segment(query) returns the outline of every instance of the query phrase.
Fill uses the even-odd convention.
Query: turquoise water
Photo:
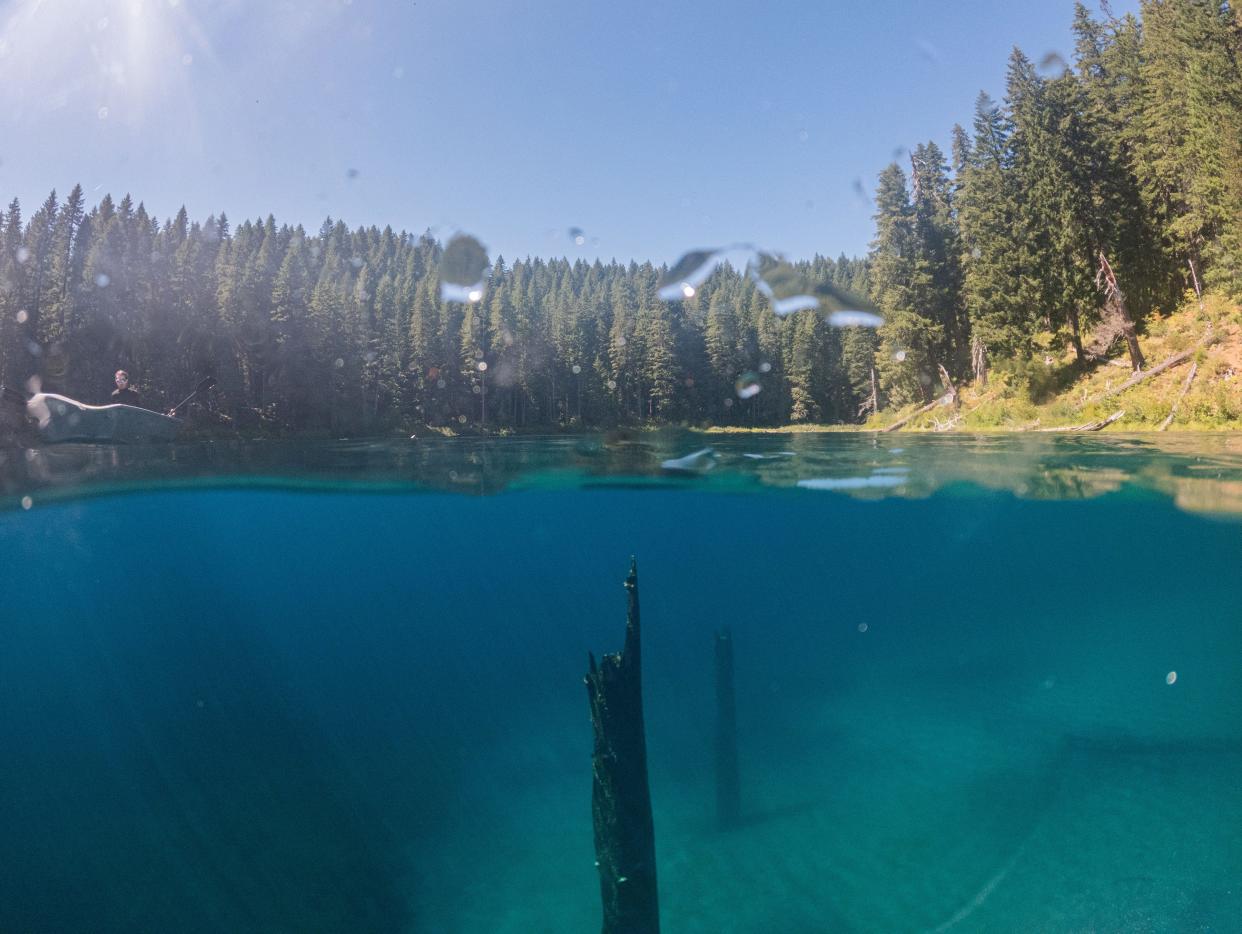
[[[655,437],[120,449],[79,447],[5,453],[0,521],[0,750],[0,929],[7,931],[299,931],[576,932],[598,929],[600,910],[590,822],[591,736],[583,678],[588,655],[621,648],[628,556],[638,556],[644,631],[644,690],[663,929],[669,932],[970,931],[1237,931],[1242,923],[1242,602],[1239,598],[1241,452],[1233,439],[750,437]],[[713,632],[724,624],[734,630],[743,822],[728,832],[715,829]],[[659,467],[710,444],[715,467],[698,473]]]

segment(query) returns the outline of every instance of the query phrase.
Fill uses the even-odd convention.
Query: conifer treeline
[[[855,421],[874,395],[894,406],[934,395],[941,365],[956,379],[986,379],[988,364],[1015,368],[1062,341],[1086,364],[1086,335],[1102,320],[1119,320],[1118,331],[1133,339],[1132,321],[1170,307],[1195,286],[1242,294],[1242,22],[1231,4],[1200,0],[1143,0],[1141,17],[1097,19],[1078,6],[1073,68],[1051,56],[1037,66],[1015,49],[1002,105],[980,94],[971,133],[954,127],[950,159],[932,142],[914,148],[909,177],[895,164],[883,170],[876,192],[876,237],[867,260],[817,258],[799,265],[804,279],[871,295],[885,312],[885,327],[833,329],[813,310],[779,319],[750,278],[723,266],[686,301],[664,303],[656,294],[662,271],[648,264],[495,259],[482,302],[467,304],[440,300],[440,244],[431,238],[328,221],[314,234],[267,219],[231,227],[223,216],[192,224],[184,211],[162,225],[127,197],[87,208],[80,187],[62,201],[51,195],[26,221],[16,199],[0,215],[0,381],[17,386],[37,376],[44,389],[104,402],[116,367],[129,369],[151,405],[173,401],[207,373],[218,378],[217,405],[235,418],[261,419],[278,430],[362,433],[423,423],[530,427],[658,421],[777,424],[793,421]],[[1119,291],[1100,287],[1104,264],[1114,272]]]
[[[1143,0],[1140,16],[1095,18],[1080,4],[1076,6],[1074,66],[1051,54],[1037,66],[1017,48],[1010,57],[1003,105],[979,94],[971,133],[954,126],[950,164],[935,143],[917,146],[912,155],[910,179],[894,164],[881,173],[877,193],[877,234],[870,257],[873,292],[888,317],[877,362],[890,404],[921,400],[930,395],[939,363],[956,377],[986,378],[988,359],[1020,369],[1037,348],[1071,347],[1080,365],[1089,362],[1084,337],[1102,320],[1130,345],[1133,364],[1142,365],[1133,324],[1155,310],[1170,311],[1189,288],[1214,288],[1234,297],[1242,296],[1242,21],[1231,4],[1207,0]],[[1108,288],[1110,270],[1118,288]]]
[[[690,301],[667,303],[656,296],[661,270],[647,264],[495,259],[482,302],[441,301],[439,270],[443,246],[433,239],[327,221],[316,235],[267,220],[231,227],[224,217],[191,224],[184,211],[161,225],[127,197],[115,204],[109,196],[87,214],[77,187],[62,204],[53,194],[24,225],[16,200],[5,215],[0,301],[0,379],[18,387],[37,375],[42,388],[90,401],[106,401],[114,368],[128,369],[152,407],[186,393],[204,373],[217,377],[216,401],[226,413],[284,430],[359,433],[424,423],[528,427],[656,421],[784,422],[790,419],[841,420],[854,414],[845,365],[852,343],[814,314],[781,321],[750,279],[725,266]],[[809,278],[865,290],[865,262],[818,258],[803,265]],[[749,370],[762,392],[743,400],[736,391],[738,377]],[[874,348],[868,343],[856,356],[868,357]]]

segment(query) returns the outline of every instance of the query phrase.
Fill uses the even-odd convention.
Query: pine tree
[[[881,344],[877,362],[881,379],[892,402],[898,405],[926,398],[930,393],[939,355],[945,340],[943,327],[914,305],[916,294],[912,288],[917,250],[914,216],[904,174],[895,163],[881,172],[876,191],[876,216],[877,232],[870,254],[874,300],[884,313],[885,322],[879,333]],[[798,410],[799,402],[795,396],[791,418]],[[791,369],[791,386],[798,380]]]

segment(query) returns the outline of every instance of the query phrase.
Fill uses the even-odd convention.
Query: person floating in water
[[[138,407],[142,407],[138,392],[130,386],[128,373],[123,370],[118,370],[115,375],[116,388],[111,395],[111,402]]]

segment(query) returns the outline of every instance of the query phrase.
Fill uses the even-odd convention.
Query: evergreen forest
[[[648,263],[493,258],[477,293],[445,299],[445,245],[433,237],[326,220],[314,233],[267,218],[234,224],[226,217],[156,219],[128,195],[89,206],[80,186],[27,212],[15,198],[0,214],[0,383],[106,403],[115,368],[128,369],[148,406],[163,410],[209,374],[217,382],[200,415],[253,432],[360,435],[430,426],[541,430],[648,423],[751,425],[860,422],[877,411],[932,401],[951,381],[1028,380],[1050,352],[1087,368],[1122,346],[1135,370],[1145,367],[1139,340],[1145,322],[1206,291],[1242,300],[1242,12],[1217,0],[1143,0],[1137,17],[1076,7],[1072,61],[1012,51],[1002,100],[980,93],[968,127],[952,126],[947,148],[925,141],[880,173],[874,192],[875,233],[868,256],[797,260],[791,271],[803,283],[865,297],[885,318],[882,327],[835,327],[820,307],[778,315],[763,278],[726,263],[675,301],[660,297],[671,272]]]

